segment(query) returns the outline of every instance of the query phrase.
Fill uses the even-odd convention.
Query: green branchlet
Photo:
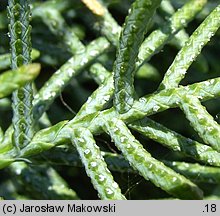
[[[175,13],[168,8],[168,13],[172,14],[169,20],[158,29],[154,31],[144,40],[144,36],[151,18],[161,1],[139,0],[135,1],[122,29],[116,22],[107,9],[103,7],[104,13],[96,18],[101,26],[101,33],[107,38],[101,37],[84,46],[75,33],[67,24],[61,13],[71,5],[71,1],[48,1],[44,3],[37,3],[33,5],[33,17],[41,19],[55,36],[63,41],[68,50],[73,56],[47,81],[36,95],[32,104],[32,92],[31,85],[26,83],[33,80],[39,74],[40,64],[29,64],[31,60],[31,50],[29,16],[30,10],[28,1],[16,0],[9,0],[8,12],[10,19],[10,24],[12,71],[7,71],[0,75],[0,98],[8,96],[12,91],[16,90],[13,97],[14,117],[13,121],[14,129],[10,127],[4,134],[0,129],[0,169],[8,166],[13,163],[10,169],[12,173],[20,172],[18,177],[21,184],[25,183],[26,174],[30,177],[32,191],[43,193],[38,187],[39,183],[48,187],[47,180],[51,181],[50,189],[45,194],[45,198],[78,199],[76,193],[69,189],[64,180],[50,166],[34,169],[23,162],[15,163],[13,162],[32,160],[36,162],[47,160],[50,164],[62,163],[69,166],[84,166],[85,170],[98,194],[101,199],[117,199],[121,200],[125,198],[109,170],[138,173],[143,177],[173,196],[182,199],[203,199],[203,194],[201,190],[194,182],[206,182],[218,184],[219,178],[219,167],[206,167],[200,164],[168,161],[159,161],[152,156],[131,133],[129,127],[134,130],[174,151],[190,157],[204,164],[220,167],[219,146],[219,125],[199,102],[220,97],[220,77],[185,86],[178,86],[191,64],[218,29],[220,23],[219,6],[205,19],[184,45],[180,43],[179,38],[187,36],[183,34],[177,35],[178,31],[185,27],[206,4],[207,0],[191,0]],[[68,121],[63,121],[39,131],[34,135],[31,126],[33,122],[32,108],[36,122],[50,106],[54,100],[70,82],[72,78],[89,66],[103,53],[107,51],[112,46],[118,46],[116,59],[112,75],[99,63],[94,64],[90,67],[91,75],[100,86],[90,96],[72,120]],[[183,46],[166,74],[157,91],[135,100],[134,81],[134,75],[136,71],[174,37],[178,39],[179,46]],[[180,107],[193,127],[207,145],[185,137],[146,117],[174,107]],[[110,135],[121,155],[102,152],[96,144],[94,135],[106,132]],[[0,69],[8,68],[9,54],[0,56]],[[57,158],[58,155],[69,155],[62,145],[70,151],[71,157]],[[41,169],[50,171],[46,177],[41,176]],[[111,103],[112,96],[114,100],[113,107],[106,109]],[[120,30],[122,35],[118,38]],[[60,183],[65,186],[60,188]]]

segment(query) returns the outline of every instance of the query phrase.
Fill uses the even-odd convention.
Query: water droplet
[[[186,20],[185,19],[181,19],[180,21],[182,25],[185,25],[186,24]]]
[[[189,164],[187,162],[185,165],[186,168],[189,168]]]
[[[134,30],[138,29],[137,28],[137,26],[133,24],[131,24],[131,28]]]
[[[201,42],[199,45],[201,50],[204,46],[204,42]]]
[[[88,155],[89,154],[92,152],[88,149],[87,148],[84,152],[84,154]]]
[[[113,192],[109,187],[108,189],[107,187],[106,192],[108,195],[112,195],[113,193]]]
[[[107,173],[111,173],[108,168],[105,168],[105,169]]]
[[[93,146],[97,149],[98,149],[100,148],[96,145]]]
[[[105,78],[105,76],[101,75],[99,77],[102,84],[104,82]]]
[[[185,90],[189,91],[190,89],[188,85],[187,87],[186,85]]]
[[[43,96],[44,101],[45,100],[48,100],[51,96],[50,92],[46,92]]]
[[[172,33],[176,32],[176,28],[173,26],[171,26],[171,31]]]
[[[82,66],[86,64],[87,63],[87,59],[85,58],[84,57],[81,61],[80,65]]]
[[[125,140],[128,138],[124,137],[121,137],[120,140],[122,143],[126,141]]]
[[[80,143],[85,143],[85,142],[84,138],[77,138],[77,141]]]
[[[207,127],[207,129],[210,133],[214,128],[212,127]]]
[[[172,180],[172,182],[176,182],[177,181],[177,177],[173,177]]]
[[[204,118],[203,115],[199,114],[197,116],[199,120],[202,120]]]
[[[105,182],[106,177],[103,175],[99,175],[99,181],[103,182],[104,180]]]
[[[36,94],[34,97],[35,100],[39,98],[39,94]]]
[[[89,97],[87,101],[87,103],[90,103],[92,101],[92,97]]]
[[[104,101],[108,101],[110,99],[110,95],[107,95],[103,97]]]
[[[98,54],[97,50],[93,50],[91,51],[90,52],[91,57],[92,56],[96,56]]]
[[[220,113],[218,113],[217,115],[216,113],[215,119],[219,124],[220,122]]]
[[[160,107],[157,105],[156,104],[153,108],[153,111],[156,112],[158,111]]]
[[[155,48],[152,44],[149,44],[148,47],[151,51],[152,53],[155,49]]]
[[[207,162],[211,164],[214,162],[211,158],[210,159],[209,158]]]
[[[212,78],[209,82],[211,83],[209,84],[212,84],[216,81],[213,79]]]
[[[92,162],[90,163],[91,167],[96,167],[97,165],[97,163],[96,162]]]
[[[103,159],[105,158],[101,158],[101,155],[97,155],[96,158],[99,159]]]
[[[176,57],[176,60],[179,61],[181,60],[181,55],[179,53]]]
[[[118,188],[118,184],[115,182],[111,185],[115,188]]]
[[[112,33],[115,34],[119,33],[120,32],[119,28],[113,27],[112,29]]]
[[[186,70],[184,69],[180,69],[179,72],[181,75],[185,75],[186,74]]]
[[[191,43],[190,42],[186,42],[186,46],[189,46],[187,47],[191,46]]]
[[[20,175],[22,171],[21,169],[16,169],[15,171],[16,175]]]
[[[205,86],[209,86],[210,85],[209,81],[205,81],[204,84]]]
[[[65,84],[63,80],[58,80],[57,79],[56,84],[61,87]]]
[[[139,102],[144,103],[146,102],[146,99],[142,97],[142,98],[139,99]]]
[[[172,71],[169,69],[166,73],[166,75],[169,75],[167,76],[171,75]]]
[[[67,71],[66,71],[69,77],[72,77],[75,71],[71,68],[68,68]]]

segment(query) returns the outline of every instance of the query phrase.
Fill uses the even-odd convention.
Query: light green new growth
[[[95,189],[98,191],[100,198],[106,200],[106,199],[121,200],[125,199],[125,198],[121,193],[121,191],[118,185],[113,179],[112,175],[108,169],[103,157],[99,148],[96,144],[92,135],[90,131],[84,128],[78,128],[73,130],[73,139],[72,141],[77,150],[84,165],[88,176],[91,178],[91,181]]]
[[[209,80],[193,84],[186,86],[181,86],[178,88],[167,89],[157,92],[159,93],[150,94],[140,98],[139,100],[135,102],[131,110],[127,113],[122,115],[122,119],[123,119],[127,122],[131,122],[162,111],[166,110],[170,108],[178,107],[181,101],[179,96],[189,94],[187,95],[192,95],[198,98],[202,101],[205,101],[210,99],[219,97],[220,93],[220,78],[215,78]],[[212,85],[206,85],[207,82],[212,83]]]
[[[178,48],[179,49],[181,49],[185,44],[188,41],[189,37],[188,33],[184,30],[186,29],[183,29],[178,32],[178,33],[174,35],[174,37],[170,42],[170,44],[172,44]],[[208,63],[206,58],[201,54],[197,57],[197,61],[195,63],[199,71],[204,72],[208,72]],[[169,1],[165,0],[163,1],[162,1],[160,9],[165,15],[166,16],[170,16],[174,14],[175,12],[174,8],[173,7]],[[192,4],[196,4],[195,7],[195,9],[201,9],[205,5],[207,1],[193,1],[189,3]],[[186,24],[188,20],[187,18],[186,23],[182,22],[183,25],[187,25]]]
[[[22,66],[15,70],[11,70],[7,71],[0,75],[0,98],[6,97],[7,96],[13,92],[14,90],[18,89],[23,86],[27,83],[35,79],[38,75],[40,71],[40,64],[35,64],[26,65]]]
[[[168,166],[172,167],[174,170],[192,179],[192,181],[197,182],[206,182],[213,184],[217,183],[218,185],[220,178],[220,169],[217,167],[202,166],[202,165],[195,163],[176,162],[175,161],[173,162],[165,161],[164,163]]]
[[[173,38],[178,31],[185,27],[185,25],[191,21],[195,16],[197,13],[201,11],[205,4],[206,4],[207,0],[190,0],[181,8],[176,11],[170,18],[168,22],[165,22],[161,28],[152,32],[149,36],[145,39],[140,48],[140,52],[138,54],[138,59],[136,63],[136,67],[138,68],[143,62],[148,60],[157,52],[159,52],[166,43]]]
[[[95,64],[93,64],[90,69],[90,73],[93,77],[94,80],[99,84],[103,84],[106,79],[110,76],[110,72],[105,69],[101,64],[97,63]]]
[[[178,198],[196,199],[200,199],[202,196],[202,191],[198,188],[191,182],[182,176],[174,172],[163,164],[152,157],[135,138],[130,132],[122,121],[114,117],[111,121],[106,119],[105,124],[105,130],[111,137],[114,141],[118,149],[122,152],[124,156],[129,162],[132,167],[136,170],[147,180],[151,180],[156,186],[160,187],[164,190]],[[183,187],[186,190],[182,191]]]
[[[198,132],[199,136],[203,139],[206,144],[210,145],[214,149],[220,152],[220,126],[207,111],[205,107],[201,105],[199,99],[191,95],[183,95],[185,96],[181,96],[181,102],[180,106],[181,108],[184,112],[187,118],[190,122],[193,128]],[[210,85],[209,81],[206,81],[205,84]]]
[[[203,22],[194,32],[184,46],[176,56],[174,61],[167,71],[163,80],[160,85],[160,89],[177,87],[179,83],[184,77],[188,69],[193,62],[200,53],[203,47],[210,41],[211,37],[213,37],[220,26],[220,5],[213,10],[213,11]]]
[[[105,51],[109,48],[110,44],[106,39],[102,37],[97,39],[92,42],[86,47],[85,52],[77,54],[71,58],[57,71],[55,73],[40,90],[36,96],[35,97],[33,102],[34,104],[34,115],[35,119],[37,119],[47,110],[50,105],[54,100],[71,80],[74,76],[75,76],[86,67],[89,63],[95,59]]]
[[[209,164],[215,166],[220,166],[220,153],[217,152],[210,147],[191,139],[185,137],[179,134],[148,118],[144,118],[146,119],[139,120],[130,124],[129,123],[129,127],[137,131],[147,137],[157,142],[174,151],[180,152],[182,154],[193,158],[204,163],[205,164]]]
[[[4,54],[0,55],[0,70],[2,70],[10,68],[11,62],[11,55],[9,54]],[[37,59],[40,55],[40,52],[34,49],[33,49],[31,53],[31,59],[33,60]]]

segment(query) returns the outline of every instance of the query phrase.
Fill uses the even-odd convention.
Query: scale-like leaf
[[[136,0],[133,4],[131,8],[130,12],[126,19],[125,23],[123,27],[119,41],[119,46],[117,52],[116,59],[113,70],[114,74],[114,85],[115,89],[114,98],[114,105],[119,113],[124,113],[128,111],[131,107],[134,101],[134,78],[135,62],[137,58],[138,54],[139,48],[144,38],[144,34],[146,33],[148,25],[155,11],[160,4],[161,0]]]

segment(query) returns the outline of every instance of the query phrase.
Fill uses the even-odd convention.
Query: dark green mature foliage
[[[220,51],[219,37],[220,15],[220,6],[217,1],[195,0],[163,0],[141,0],[131,1],[117,0],[113,1],[103,0],[91,2],[74,0],[49,0],[45,1],[3,0],[0,6],[0,84],[0,165],[2,176],[0,183],[0,195],[7,199],[169,199],[219,199],[220,165],[220,127],[218,123],[220,87],[218,52]],[[34,89],[29,82],[34,80]],[[30,64],[32,59],[38,63]],[[14,95],[11,103],[10,93]],[[10,37],[5,37],[8,30]]]
[[[11,68],[16,69],[23,65],[29,64],[31,61],[31,48],[32,50],[31,41],[31,27],[29,23],[30,17],[30,10],[29,1],[19,0],[8,0],[8,16],[10,21],[9,26],[10,43],[11,53]],[[32,110],[33,92],[31,83],[26,83],[23,87],[19,88],[13,92],[13,102],[12,106],[14,115],[12,120],[14,129],[13,142],[15,146],[19,150],[30,142],[34,134],[33,117]]]

